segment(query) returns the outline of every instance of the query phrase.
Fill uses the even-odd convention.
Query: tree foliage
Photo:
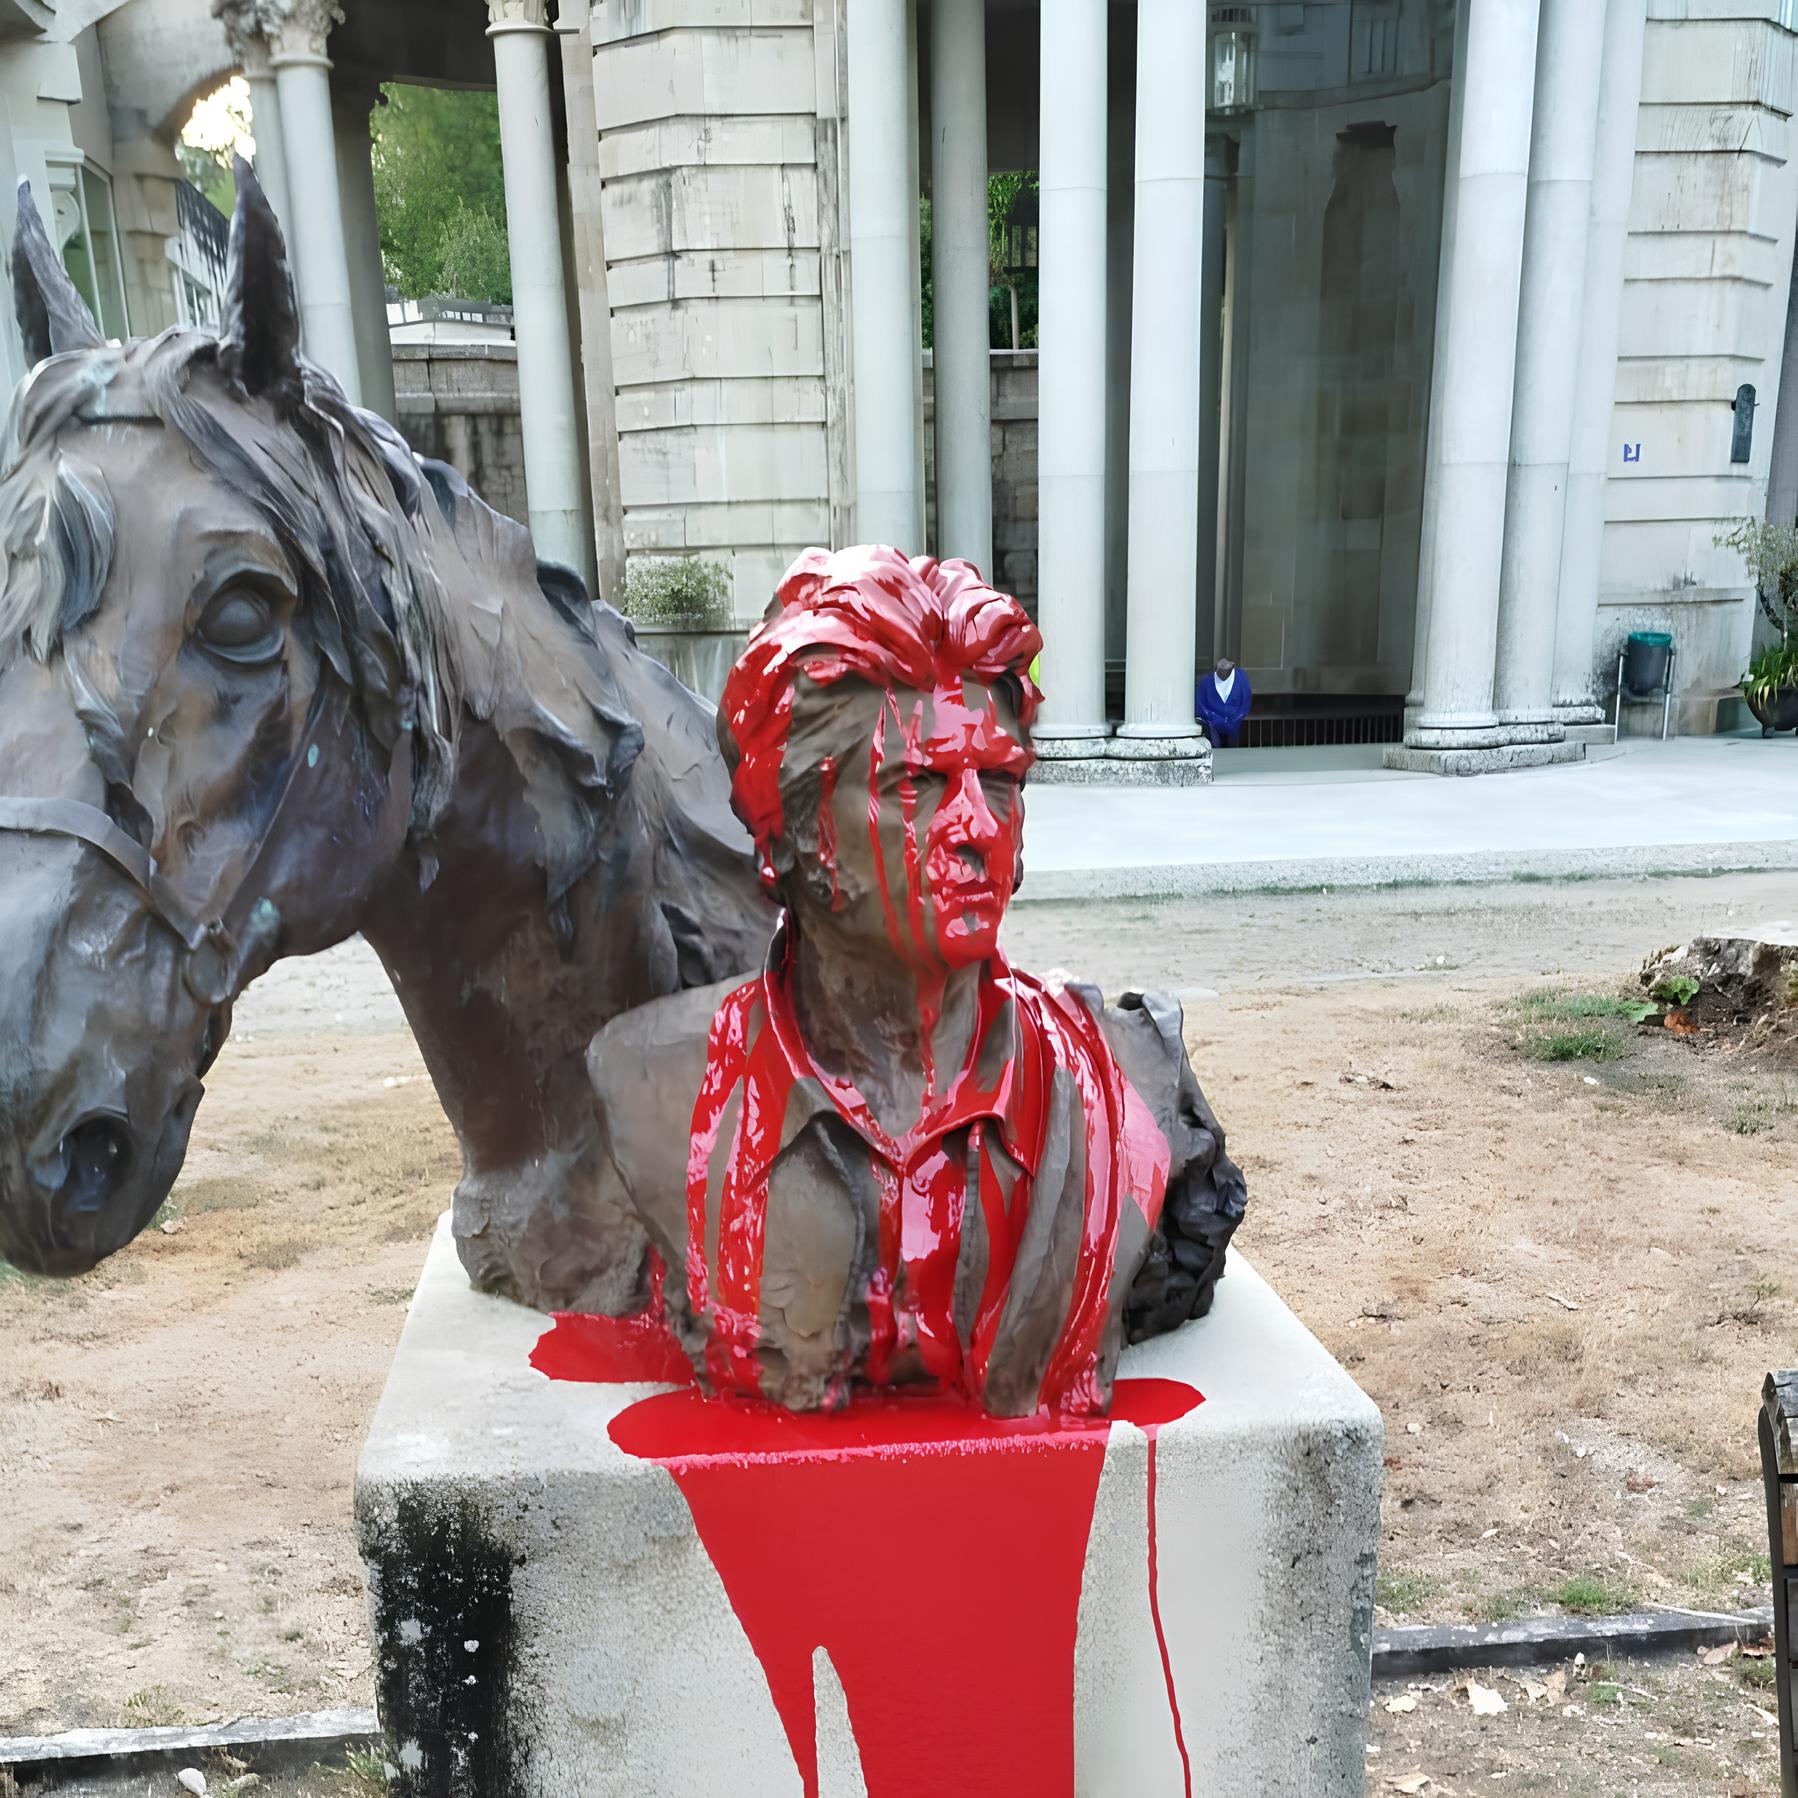
[[[989,340],[991,348],[1011,348],[1011,287],[1016,285],[1020,331],[1018,348],[1037,347],[1038,275],[1033,269],[1013,277],[1005,269],[1007,217],[1021,192],[1036,189],[1038,180],[1034,172],[1016,171],[988,176],[989,281]],[[920,200],[922,342],[926,348],[934,345],[933,224],[931,200],[927,196]]]
[[[407,298],[445,295],[468,300],[510,302],[511,286],[497,104],[493,94],[448,91],[394,83],[383,87],[384,105],[376,108],[373,120],[373,169],[383,257],[388,280]]]

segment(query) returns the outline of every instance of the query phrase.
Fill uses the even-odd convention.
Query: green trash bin
[[[1632,631],[1628,636],[1625,650],[1622,684],[1628,696],[1637,700],[1661,696],[1667,685],[1668,672],[1673,652],[1673,639],[1670,633],[1659,631]]]

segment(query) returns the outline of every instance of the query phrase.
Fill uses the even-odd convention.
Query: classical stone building
[[[799,547],[871,537],[971,557],[1026,593],[1046,628],[1044,754],[1145,779],[1202,779],[1208,754],[1192,720],[1194,673],[1227,652],[1247,668],[1270,733],[1386,740],[1402,766],[1475,768],[1572,757],[1607,702],[1622,633],[1649,624],[1674,633],[1682,729],[1730,723],[1756,615],[1741,564],[1713,538],[1739,516],[1798,515],[1798,402],[1779,407],[1798,205],[1792,0],[129,0],[112,8],[61,2],[99,20],[77,107],[99,100],[136,194],[120,204],[131,328],[163,322],[140,268],[168,264],[153,240],[174,135],[196,95],[235,69],[251,81],[262,174],[290,231],[310,351],[376,410],[436,416],[460,387],[518,396],[524,508],[543,548],[617,589],[626,557],[697,553],[726,561],[746,621]],[[367,116],[386,80],[498,88],[516,294],[515,370],[410,369],[396,394],[369,171]],[[1033,169],[1041,190],[1019,242],[1040,276],[1040,349],[989,351],[986,175]],[[919,196],[931,198],[933,350],[921,351]],[[0,0],[0,16],[52,12],[35,0]]]

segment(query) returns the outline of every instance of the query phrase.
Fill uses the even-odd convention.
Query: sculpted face
[[[796,866],[781,888],[803,927],[822,911],[833,934],[897,956],[923,972],[970,966],[994,955],[1005,910],[1021,876],[1022,782],[1032,759],[1010,685],[966,677],[928,693],[847,678],[826,687],[800,676],[786,766],[796,774],[789,815],[816,818],[815,829],[795,831],[791,849]]]
[[[305,952],[335,939],[367,865],[361,852],[398,829],[374,769],[349,766],[349,737],[312,719],[329,673],[311,632],[301,627],[301,580],[261,510],[201,465],[173,428],[133,418],[116,423],[70,423],[32,451],[66,518],[75,492],[92,502],[93,546],[73,549],[64,525],[40,571],[20,556],[8,567],[0,645],[0,795],[10,802],[71,802],[87,830],[112,820],[122,840],[147,853],[170,909],[162,912],[109,855],[81,836],[0,831],[0,1038],[9,1048],[0,1076],[0,1255],[34,1272],[81,1273],[144,1229],[179,1173],[205,1073],[228,1033],[231,998],[278,953]],[[354,825],[338,831],[330,877],[312,867],[304,823],[333,789]],[[40,646],[32,634],[34,579],[61,585],[60,628]],[[227,921],[230,946],[192,948],[166,918]],[[120,412],[133,412],[127,375],[113,386]]]

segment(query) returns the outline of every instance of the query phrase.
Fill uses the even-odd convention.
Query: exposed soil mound
[[[1646,960],[1639,978],[1652,1000],[1667,1007],[1665,1022],[1669,1031],[1798,1060],[1798,935],[1763,938],[1700,936],[1682,946],[1661,950]]]

